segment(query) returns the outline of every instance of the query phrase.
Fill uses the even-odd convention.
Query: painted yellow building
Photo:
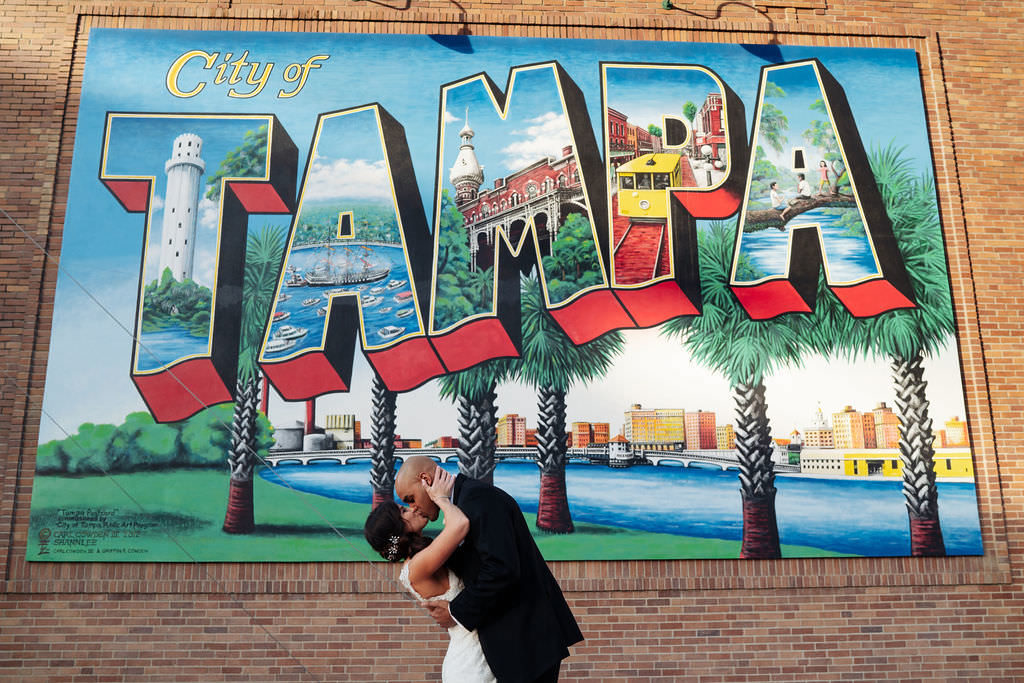
[[[840,475],[851,477],[902,477],[902,464],[898,449],[863,449],[849,450],[805,449],[801,454],[801,473]],[[972,456],[969,450],[962,448],[935,449],[934,459],[934,468],[937,478],[964,478],[973,479],[974,473]]]
[[[627,440],[633,443],[654,443],[685,442],[684,409],[664,409],[644,410],[640,404],[633,404],[630,410],[624,412],[624,435]]]
[[[733,426],[727,423],[716,427],[717,448],[720,450],[730,450],[735,449],[735,432]]]

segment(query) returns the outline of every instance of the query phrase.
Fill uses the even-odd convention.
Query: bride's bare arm
[[[444,528],[432,543],[409,560],[409,581],[414,584],[427,579],[438,572],[469,532],[469,521],[465,514],[451,502],[451,492],[454,485],[454,477],[438,466],[431,485],[421,481],[432,501],[437,504],[444,516]]]

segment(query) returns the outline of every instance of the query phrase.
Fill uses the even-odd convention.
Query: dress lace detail
[[[466,629],[457,624],[449,629],[450,642],[442,666],[442,683],[495,683],[496,679],[490,669],[483,654],[477,633]],[[408,577],[409,565],[407,561],[403,566],[400,575],[400,581],[407,591],[419,600],[431,599],[451,601],[460,593],[464,586],[460,578],[452,571],[448,570],[449,589],[443,594],[438,596],[423,597],[413,589]]]

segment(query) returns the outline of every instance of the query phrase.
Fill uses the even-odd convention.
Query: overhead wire
[[[6,209],[0,206],[0,211],[15,228],[38,250],[55,265],[59,272],[68,278],[108,317],[144,351],[159,362],[159,357],[79,280],[63,266],[55,256],[17,221]],[[344,534],[286,478],[276,474],[277,479],[289,489],[305,506],[340,538],[387,583],[398,585],[399,593],[418,605],[416,598],[408,593],[394,575],[387,575],[379,568],[378,563],[366,555],[362,548]],[[255,617],[240,600],[236,599],[240,607],[249,617],[251,622],[258,626],[314,679],[318,680],[285,645],[260,623],[256,622]],[[223,582],[211,576],[202,563],[187,550],[180,540],[164,528],[163,532],[200,570],[209,580],[219,586],[224,586]],[[119,483],[110,471],[99,465],[105,476],[145,514],[145,509],[141,502]],[[171,377],[200,405],[207,409],[211,406],[198,397],[174,372],[172,367],[164,371]],[[44,408],[40,406],[40,411],[81,450],[86,451],[68,430]],[[5,373],[0,373],[5,380],[3,386],[8,387],[30,400],[31,396],[27,389],[23,389]],[[248,444],[244,442],[243,447],[247,454],[252,456],[262,464],[274,471],[273,466]],[[222,421],[217,422],[230,434],[230,426]],[[229,590],[224,590],[224,594],[237,595]]]

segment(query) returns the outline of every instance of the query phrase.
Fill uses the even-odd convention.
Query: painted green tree
[[[251,533],[254,529],[253,475],[259,459],[256,441],[261,375],[257,360],[265,328],[276,291],[277,280],[284,256],[285,232],[281,227],[264,226],[262,230],[248,237],[243,286],[239,356],[234,408],[231,425],[231,443],[228,453],[228,461],[231,472],[228,501],[223,530],[235,534]],[[222,179],[228,177],[246,177],[263,173],[267,155],[268,128],[264,125],[246,132],[242,144],[228,153],[208,182],[207,199],[217,200],[220,196]]]
[[[680,338],[694,360],[724,375],[733,393],[736,409],[736,443],[743,516],[741,558],[775,558],[781,555],[775,507],[776,492],[771,430],[767,413],[764,378],[779,367],[799,365],[803,355],[816,349],[817,334],[810,317],[805,314],[784,314],[770,320],[752,320],[728,288],[736,233],[722,222],[715,222],[697,235],[703,305],[701,315],[674,319],[663,325],[662,334]]]
[[[785,134],[789,125],[788,119],[780,109],[771,103],[764,101],[761,108],[759,130],[765,141],[777,152],[781,153],[788,139]],[[786,92],[778,85],[770,81],[766,81],[764,93],[764,98],[786,98]]]
[[[441,377],[439,384],[439,396],[456,401],[458,413],[459,439],[458,454],[460,472],[466,476],[489,483],[493,483],[493,472],[496,465],[495,455],[497,419],[497,384],[514,375],[518,359],[496,359]]]
[[[268,128],[265,124],[254,130],[247,131],[243,138],[242,144],[229,152],[221,162],[217,170],[208,180],[206,198],[216,201],[220,197],[222,179],[228,177],[251,177],[264,174],[267,157]]]
[[[518,367],[518,376],[536,388],[538,396],[538,412],[537,449],[541,476],[536,526],[541,530],[556,533],[571,533],[574,529],[569,508],[566,487],[567,442],[566,433],[566,394],[574,383],[591,381],[605,375],[617,357],[623,352],[624,341],[620,332],[611,332],[579,346],[572,342],[547,310],[539,280],[535,277],[523,278],[522,312],[523,352]]]
[[[158,424],[149,412],[134,412],[127,415],[121,425],[82,423],[75,434],[60,440],[53,440],[39,445],[36,461],[36,474],[88,475],[179,468],[222,468],[230,442],[230,431],[228,427],[233,409],[232,405],[220,404],[206,408],[184,421]],[[273,443],[269,421],[261,415],[257,427],[257,449],[268,449]]]
[[[251,533],[254,529],[253,479],[255,468],[259,461],[256,438],[261,374],[258,364],[258,357],[270,311],[274,301],[279,273],[283,263],[286,236],[284,229],[278,226],[266,226],[250,235],[247,243],[241,307],[241,322],[238,369],[234,409],[231,425],[231,441],[228,458],[231,473],[228,504],[223,530],[229,533]]]
[[[684,116],[692,125],[694,121],[694,118],[698,110],[697,106],[691,101],[688,101],[684,103],[682,111]]]
[[[933,181],[928,175],[916,176],[911,162],[900,148],[891,143],[888,147],[872,149],[868,159],[893,226],[893,231],[911,282],[915,308],[890,311],[870,318],[853,318],[830,292],[820,296],[815,316],[818,329],[828,330],[835,350],[849,358],[875,358],[889,361],[896,392],[896,400],[901,422],[899,446],[903,477],[903,491],[908,512],[912,556],[936,556],[946,554],[940,523],[934,465],[934,437],[922,362],[952,341],[955,328],[946,261]]]
[[[442,193],[440,216],[437,232],[437,274],[434,293],[434,329],[444,329],[472,315],[491,312],[493,290],[491,270],[473,271],[467,234],[464,224],[464,218],[455,205],[446,189]]]
[[[762,146],[758,145],[755,152],[755,161],[749,193],[751,200],[750,209],[772,208],[770,202],[760,203],[754,202],[755,199],[769,194],[771,183],[779,180],[782,175],[779,170],[767,156]]]
[[[559,230],[558,235],[552,246],[551,255],[543,257],[543,261],[550,301],[556,305],[568,299],[582,289],[603,284],[604,280],[599,262],[590,221],[578,213],[569,213]]]
[[[815,119],[810,122],[810,127],[802,133],[802,137],[811,146],[823,150],[824,158],[834,176],[830,183],[832,193],[836,194],[843,188],[849,189],[849,179],[846,174],[841,153],[834,129],[828,117],[828,110],[823,100],[819,98],[810,105],[810,109],[823,115],[824,119]]]
[[[142,329],[144,333],[155,331],[174,326],[182,327],[189,335],[205,338],[210,334],[210,316],[212,297],[211,290],[189,279],[179,282],[175,280],[169,268],[165,268],[159,280],[154,280],[146,285],[143,296]]]
[[[493,481],[497,410],[497,384],[511,375],[512,361],[498,359],[443,376],[439,382],[440,396],[455,401],[458,409],[459,433],[459,468],[464,475],[489,482]],[[444,329],[472,315],[491,312],[493,304],[493,269],[473,270],[464,218],[455,205],[446,189],[442,193],[437,248],[437,274],[434,295],[434,329]]]
[[[395,469],[395,437],[397,414],[397,393],[388,389],[379,375],[374,371],[371,393],[372,406],[371,419],[371,462],[370,477],[372,492],[372,507],[376,507],[383,502],[393,501],[394,497]]]

